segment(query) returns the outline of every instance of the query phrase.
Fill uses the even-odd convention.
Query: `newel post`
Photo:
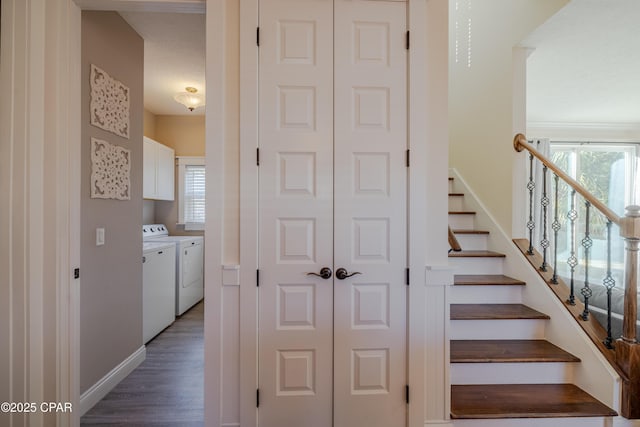
[[[637,301],[638,261],[638,254],[640,242],[640,206],[633,205],[626,208],[625,216],[621,223],[621,235],[624,239],[626,252],[625,263],[625,286],[623,336],[616,343],[616,362],[628,378],[623,378],[623,384],[621,404],[621,413],[625,418],[634,419],[640,418],[640,345],[636,339]]]

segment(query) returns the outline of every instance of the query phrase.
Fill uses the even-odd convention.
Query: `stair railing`
[[[449,245],[450,247],[449,252],[454,251],[454,252],[458,252],[462,250],[461,246],[457,238],[451,228],[452,227],[448,227],[448,239]]]
[[[580,263],[576,246],[578,236],[577,231],[578,208],[576,196],[579,195],[583,198],[585,226],[580,243],[582,247],[582,266],[584,273],[584,283],[580,290],[584,303],[584,309],[578,317],[583,321],[589,321],[590,309],[589,305],[593,292],[590,283],[591,252],[594,243],[589,222],[597,215],[601,215],[606,225],[606,268],[602,282],[607,292],[607,335],[603,342],[606,347],[615,353],[614,361],[622,378],[622,395],[620,412],[625,418],[640,419],[640,345],[637,340],[636,324],[638,315],[637,307],[638,291],[638,254],[640,243],[640,206],[630,206],[626,208],[625,217],[620,217],[530,144],[523,134],[516,134],[513,142],[515,150],[520,152],[526,149],[529,153],[529,180],[527,184],[529,212],[526,226],[529,231],[529,246],[526,255],[534,256],[534,229],[538,226],[534,220],[536,210],[541,208],[542,238],[538,243],[542,253],[542,262],[539,269],[546,272],[549,267],[547,252],[552,243],[548,237],[549,206],[553,205],[553,215],[551,226],[553,233],[553,251],[552,256],[553,274],[548,282],[553,285],[558,284],[557,268],[558,256],[558,234],[561,229],[561,217],[558,211],[558,184],[561,179],[566,185],[569,209],[565,216],[569,243],[569,256],[566,263],[570,269],[569,278],[569,294],[566,305],[575,305],[575,289],[574,276],[577,267]],[[624,281],[625,288],[622,336],[614,341],[611,329],[612,305],[612,290],[616,285],[611,273],[611,229],[613,224],[620,226],[620,234],[625,242]],[[536,183],[534,179],[534,158],[542,164],[542,183]],[[534,191],[537,185],[542,185],[542,196],[538,206],[534,198]],[[550,192],[547,176],[549,169],[553,172],[554,190]]]

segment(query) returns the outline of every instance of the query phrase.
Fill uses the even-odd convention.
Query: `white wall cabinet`
[[[175,153],[174,150],[147,137],[143,137],[143,198],[147,199],[164,200],[174,200]]]

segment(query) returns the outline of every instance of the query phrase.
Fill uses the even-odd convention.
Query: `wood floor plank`
[[[524,286],[525,282],[508,276],[502,275],[483,274],[479,275],[467,274],[462,275],[454,275],[454,285],[458,285],[473,286],[477,285],[481,286],[486,285],[511,286]]]
[[[524,363],[531,362],[579,362],[580,359],[564,350],[545,340],[451,340],[450,345],[450,357],[451,363],[513,363],[520,362]]]
[[[81,418],[81,426],[102,425],[123,426],[204,426],[204,302],[201,302],[183,315],[147,345],[146,360]]]
[[[451,417],[455,419],[531,418],[558,417],[604,417],[618,415],[615,411],[600,402],[573,384],[495,384],[491,385],[452,385],[451,390]]]
[[[450,316],[451,320],[483,320],[506,319],[549,319],[548,315],[539,312],[527,306],[520,304],[451,304],[450,309]]]

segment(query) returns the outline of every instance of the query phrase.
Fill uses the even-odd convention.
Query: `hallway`
[[[146,360],[104,398],[81,418],[81,425],[140,426],[203,426],[204,418],[203,382],[204,378],[204,345],[203,336],[204,302],[200,302],[154,339],[147,346]]]

